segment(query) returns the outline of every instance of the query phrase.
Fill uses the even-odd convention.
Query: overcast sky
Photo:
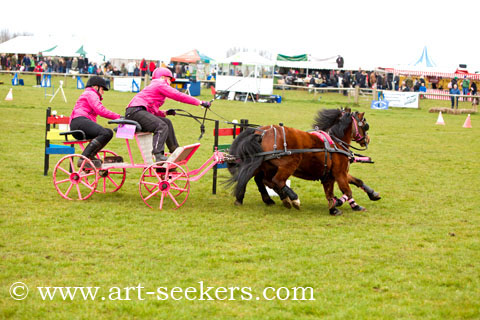
[[[461,63],[480,64],[475,62],[479,56],[478,19],[480,12],[480,1],[370,0],[338,0],[334,1],[306,0],[275,1],[249,0],[206,0],[202,1],[182,0],[177,1],[147,0],[128,1],[86,0],[73,2],[65,0],[23,0],[10,9],[1,11],[0,29],[7,29],[11,32],[28,32],[38,35],[67,36],[76,35],[113,51],[137,50],[158,52],[165,60],[195,48],[205,54],[217,59],[224,57],[229,48],[236,47],[263,50],[290,55],[309,53],[319,58],[325,58],[340,54],[351,60],[379,64],[408,64],[419,57],[424,46],[428,47],[431,58],[439,65],[457,65]]]

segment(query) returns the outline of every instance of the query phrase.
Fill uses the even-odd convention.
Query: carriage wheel
[[[158,206],[159,209],[176,209],[182,206],[188,198],[190,188],[190,184],[188,175],[182,167],[175,163],[162,161],[149,166],[143,172],[140,178],[139,189],[140,195],[145,204],[151,208],[154,208]]]
[[[110,169],[102,169],[98,171],[99,178],[98,179],[97,187],[95,191],[101,193],[105,193],[109,192],[112,193],[118,191],[123,185],[125,181],[126,177],[126,168],[112,168]],[[102,150],[97,153],[97,158],[104,162],[105,157],[110,156],[119,156],[115,152],[108,150]]]
[[[66,156],[59,160],[54,169],[53,174],[53,183],[58,193],[64,198],[70,200],[86,200],[94,193],[97,186],[98,178],[98,173],[92,161],[84,156],[76,154],[72,154]],[[83,162],[79,168],[77,164],[79,159],[83,159]]]

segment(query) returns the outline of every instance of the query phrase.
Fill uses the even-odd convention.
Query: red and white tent
[[[462,79],[465,75],[468,79],[475,80],[480,80],[480,74],[475,73],[473,74],[463,70],[457,70],[453,72],[448,72],[432,69],[427,68],[423,69],[413,70],[406,68],[383,68],[386,72],[391,73],[403,75],[418,76],[434,77],[451,78],[457,77]]]

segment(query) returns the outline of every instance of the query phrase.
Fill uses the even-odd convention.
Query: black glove
[[[176,115],[176,111],[173,109],[169,109],[166,111],[166,115],[176,116],[174,115]]]
[[[212,102],[206,101],[202,101],[201,103],[201,107],[202,106],[208,109],[209,107],[210,109],[211,103]]]

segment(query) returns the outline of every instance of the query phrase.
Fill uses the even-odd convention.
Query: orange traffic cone
[[[445,125],[444,118],[443,120],[442,112],[440,111],[438,116],[436,124],[439,125]]]
[[[470,115],[469,113],[463,125],[463,128],[472,128],[471,123]]]
[[[6,101],[13,100],[13,94],[12,89],[11,87],[5,99]]]

